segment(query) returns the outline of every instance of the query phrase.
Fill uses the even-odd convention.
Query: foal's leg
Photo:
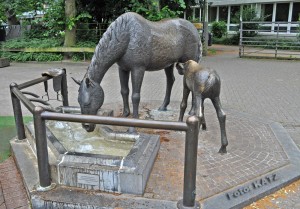
[[[212,102],[216,110],[220,126],[221,134],[221,147],[219,151],[219,153],[225,153],[227,152],[226,147],[228,144],[226,133],[225,125],[226,119],[226,115],[222,109],[219,97],[215,97],[217,98],[212,99]]]
[[[202,98],[201,101],[201,109],[200,118],[202,114],[202,119],[200,120],[202,120],[200,124],[202,125],[202,130],[206,130],[206,123],[204,113],[204,102],[205,98]]]
[[[123,101],[123,112],[122,116],[125,117],[129,116],[130,112],[129,104],[128,100],[129,94],[129,88],[128,86],[129,74],[130,76],[129,72],[131,71],[127,71],[123,70],[119,67],[119,75],[121,87],[121,93]]]
[[[165,97],[163,103],[159,108],[160,111],[166,111],[167,109],[168,104],[169,106],[170,100],[171,92],[173,84],[175,80],[174,74],[173,71],[173,65],[171,65],[171,66],[164,69],[166,76],[167,81],[166,92]]]
[[[186,109],[187,105],[187,102],[190,91],[186,86],[184,83],[183,94],[183,96],[182,101],[180,105],[180,110],[179,121],[183,122],[181,121],[183,121],[184,113]]]
[[[206,124],[204,116],[204,101],[205,97],[204,99],[201,94],[196,94],[194,95],[195,101],[194,107],[195,111],[195,115],[197,115],[200,119],[199,127],[201,124],[202,126],[202,130],[206,130]]]
[[[196,104],[196,100],[194,94],[192,94],[192,104],[191,108],[189,112],[189,115],[192,116],[196,114],[196,107],[195,109]]]

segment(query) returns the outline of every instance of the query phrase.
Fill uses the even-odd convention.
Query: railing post
[[[63,102],[63,106],[69,106],[68,95],[67,82],[67,78],[66,69],[63,69],[64,72],[62,76],[62,81],[61,85],[62,89],[61,91]]]
[[[242,35],[243,31],[242,27],[243,29],[243,23],[241,20],[240,25],[240,29],[238,30],[240,30],[239,45],[239,56],[241,59],[242,55],[242,49],[243,45],[242,44],[242,40],[243,36]]]
[[[50,187],[51,183],[50,177],[49,166],[48,152],[47,148],[46,129],[45,121],[41,116],[41,115],[44,110],[42,107],[37,106],[34,110],[33,115],[35,131],[36,147],[37,156],[40,186],[41,188],[45,188]]]
[[[180,209],[197,209],[201,208],[199,203],[195,201],[196,193],[196,182],[197,160],[198,141],[199,127],[199,118],[196,116],[191,116],[187,119],[186,123],[187,122],[188,129],[186,132],[185,151],[184,174],[184,180],[183,199],[178,202],[177,207]]]
[[[16,97],[12,91],[13,88],[18,88],[17,84],[15,83],[11,83],[10,85],[10,89],[12,102],[14,115],[17,132],[17,134],[18,140],[22,140],[26,138],[25,133],[25,131],[23,119],[21,105],[20,100]]]

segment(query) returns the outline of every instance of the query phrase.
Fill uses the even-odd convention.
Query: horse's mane
[[[105,33],[104,33],[97,46],[99,49],[100,50],[105,50],[109,48],[110,48],[112,43],[113,43],[114,45],[116,40],[118,42],[123,41],[119,39],[120,33],[127,29],[127,25],[129,21],[129,19],[130,13],[125,13],[119,17],[113,22],[110,25],[107,29]]]

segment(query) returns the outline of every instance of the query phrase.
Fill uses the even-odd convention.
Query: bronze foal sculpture
[[[184,89],[183,90],[183,98],[180,106],[180,110],[179,121],[183,121],[183,117],[187,106],[187,100],[190,92],[192,92],[192,108],[190,112],[191,115],[196,115],[200,117],[200,125],[202,125],[202,129],[206,131],[206,124],[204,114],[204,101],[206,98],[210,98],[216,110],[220,126],[221,134],[221,147],[218,153],[225,153],[227,152],[226,148],[228,144],[226,133],[225,125],[226,119],[226,115],[222,109],[219,96],[220,94],[221,83],[220,78],[216,71],[202,66],[195,62],[191,60],[183,64],[184,65],[178,64],[176,66],[178,70],[179,74],[184,75],[183,82]]]
[[[128,99],[129,95],[128,81],[131,73],[132,87],[133,118],[138,118],[138,111],[140,100],[140,91],[145,71],[154,71],[164,69],[167,79],[167,83],[166,94],[163,103],[158,110],[166,110],[169,103],[172,87],[175,79],[173,73],[173,67],[176,62],[185,62],[188,60],[194,60],[199,63],[202,53],[202,47],[198,32],[191,22],[183,19],[172,19],[155,22],[148,21],[141,16],[135,13],[130,12],[122,15],[113,22],[106,31],[96,47],[92,60],[82,81],[74,81],[80,85],[78,99],[81,109],[82,114],[96,114],[99,108],[103,105],[104,93],[100,85],[103,78],[108,69],[116,62],[119,67],[119,75],[121,87],[121,93],[123,101],[123,117],[129,116],[130,112]],[[93,131],[96,125],[88,123],[82,126],[88,131]]]

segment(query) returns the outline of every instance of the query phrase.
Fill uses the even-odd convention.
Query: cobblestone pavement
[[[300,86],[300,63],[295,61],[287,61],[255,59],[241,59],[237,57],[237,47],[232,47],[214,46],[218,54],[203,58],[203,64],[211,67],[217,70],[222,80],[221,100],[224,108],[246,113],[258,117],[267,119],[281,123],[286,129],[296,144],[300,147],[300,98],[299,94]],[[0,69],[2,75],[0,78],[0,86],[3,91],[0,92],[0,115],[12,115],[12,111],[8,85],[13,81],[20,83],[38,77],[43,72],[52,67],[63,67],[67,69],[68,75],[70,105],[77,105],[77,86],[72,84],[71,76],[81,80],[89,63],[63,63],[12,63],[10,67]],[[141,101],[162,101],[165,93],[165,77],[163,71],[158,71],[145,74],[144,80],[141,93]],[[106,96],[105,103],[108,104],[121,101],[120,88],[117,67],[114,65],[108,72],[104,79],[103,88]],[[270,202],[279,208],[300,208],[299,204],[300,200],[299,184],[294,187],[292,192],[288,193],[285,198],[276,198],[270,199]],[[174,84],[171,100],[174,103],[181,101],[182,91],[182,78],[175,72],[176,80]],[[1,197],[1,191],[4,191],[2,170],[1,170],[0,181],[0,209],[8,207],[3,202],[3,194]],[[36,92],[40,95],[44,94],[43,86],[41,84],[39,89],[28,89]],[[261,127],[262,131],[267,127]],[[261,208],[254,205],[253,208]],[[205,172],[200,175],[207,175]],[[29,114],[26,110],[24,114]]]

